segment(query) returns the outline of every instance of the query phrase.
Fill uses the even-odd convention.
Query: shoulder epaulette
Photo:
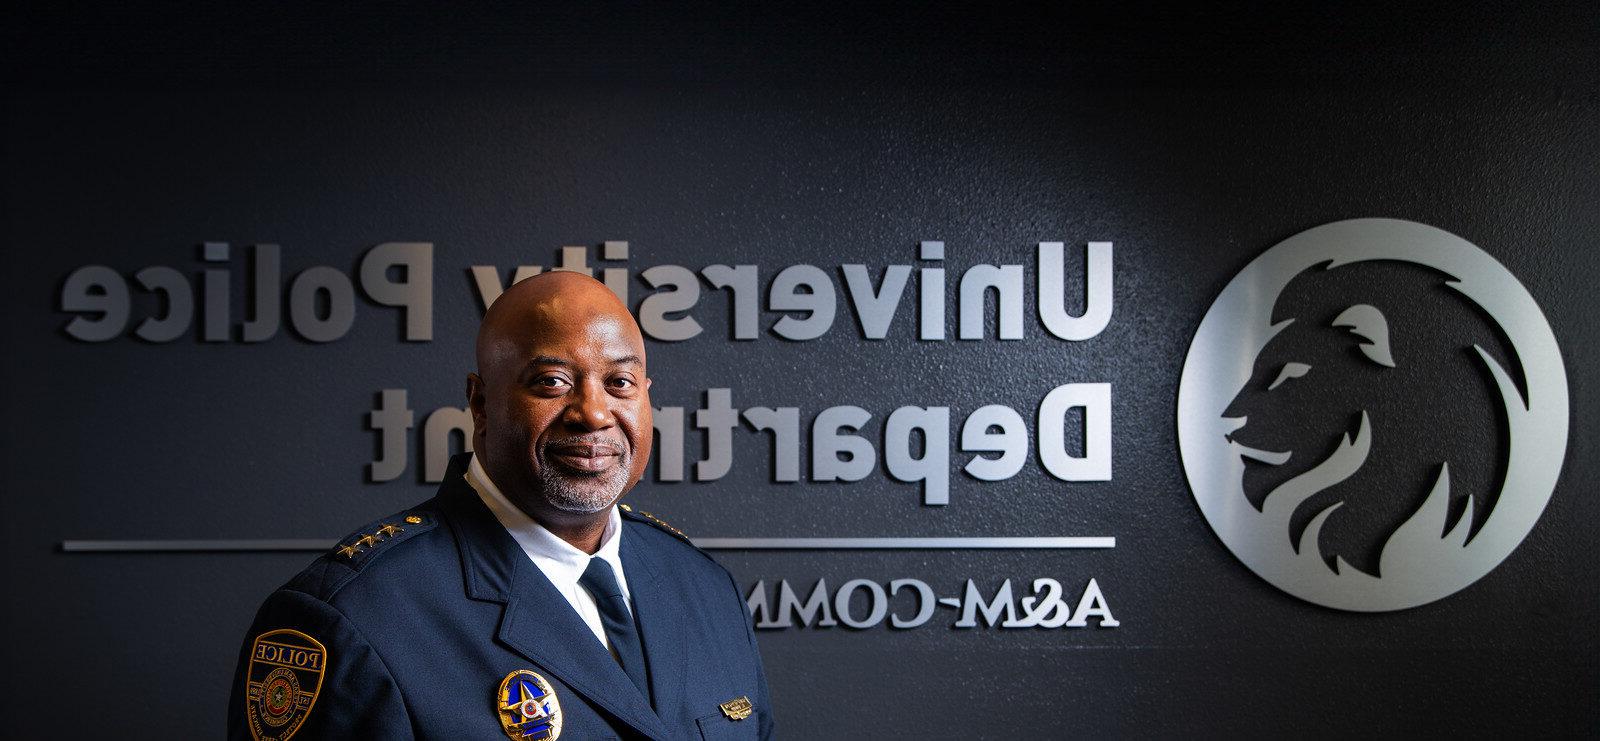
[[[343,563],[357,569],[397,543],[434,527],[437,521],[428,514],[420,511],[396,515],[374,522],[341,540],[329,555],[333,561]]]
[[[689,544],[694,545],[692,540],[683,532],[648,512],[637,510],[626,504],[618,504],[623,517],[648,524],[668,533]]]

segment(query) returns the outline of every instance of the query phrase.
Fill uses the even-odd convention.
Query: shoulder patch
[[[435,518],[424,512],[411,512],[389,517],[371,524],[341,540],[329,555],[334,561],[344,563],[358,569],[360,565],[371,561],[377,554],[410,537],[433,528],[436,524]]]
[[[251,734],[258,741],[269,739],[287,741],[298,731],[315,706],[326,669],[328,654],[323,644],[305,633],[290,629],[277,629],[256,635],[250,650],[245,689],[246,713]]]
[[[626,504],[618,504],[623,518],[635,521],[646,523],[666,532],[693,546],[693,542],[686,534],[650,513],[637,510]]]

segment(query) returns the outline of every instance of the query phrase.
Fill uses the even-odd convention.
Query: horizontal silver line
[[[697,547],[714,550],[794,550],[867,549],[1107,549],[1115,547],[1115,537],[883,537],[879,538],[710,538],[692,539]]]
[[[1115,547],[1115,537],[884,537],[880,538],[708,538],[692,539],[695,546],[709,550],[850,550],[999,549],[1109,549]],[[61,543],[61,551],[76,553],[105,552],[212,552],[325,551],[337,546],[337,541],[322,539],[216,539],[212,540],[66,540]]]

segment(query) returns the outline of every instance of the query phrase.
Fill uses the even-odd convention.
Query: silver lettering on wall
[[[277,335],[283,311],[281,305],[281,248],[271,243],[254,246],[249,267],[253,277],[247,293],[245,317],[236,322],[231,312],[232,250],[227,242],[209,242],[202,244],[200,260],[211,266],[201,271],[199,336],[204,342],[265,342]],[[360,289],[373,303],[402,310],[406,341],[432,341],[433,279],[433,244],[392,242],[371,247],[362,257],[358,268]],[[127,278],[111,267],[91,264],[72,271],[64,282],[60,296],[60,310],[74,315],[63,328],[70,337],[87,342],[106,342],[124,335],[134,314],[134,298]],[[355,320],[355,285],[345,273],[330,266],[311,266],[288,281],[288,318],[291,327],[302,337],[317,344],[336,341],[348,333]],[[156,311],[140,320],[132,333],[148,342],[163,343],[174,341],[190,331],[195,319],[196,292],[187,274],[166,266],[148,266],[133,274],[138,287],[158,298]],[[475,269],[479,291],[490,290]]]
[[[1500,564],[1528,535],[1552,495],[1565,453],[1568,427],[1568,385],[1561,354],[1547,321],[1526,288],[1493,257],[1461,238],[1431,226],[1393,219],[1355,219],[1320,226],[1291,237],[1257,257],[1225,287],[1201,322],[1184,363],[1178,398],[1179,446],[1190,486],[1205,518],[1227,547],[1255,573],[1289,594],[1323,606],[1356,611],[1399,610],[1435,601],[1467,587]],[[1251,420],[1233,409],[1250,384],[1259,384],[1269,412],[1276,395],[1316,377],[1349,383],[1352,374],[1318,375],[1316,364],[1296,361],[1262,368],[1263,351],[1299,318],[1273,323],[1287,286],[1298,277],[1374,261],[1399,261],[1433,269],[1449,277],[1444,286],[1470,301],[1497,326],[1513,352],[1511,372],[1477,343],[1449,357],[1450,362],[1473,363],[1490,379],[1503,418],[1509,450],[1492,505],[1475,507],[1470,497],[1452,520],[1449,461],[1416,461],[1437,468],[1436,476],[1421,505],[1383,541],[1376,574],[1356,568],[1337,556],[1330,565],[1319,548],[1318,533],[1346,502],[1311,499],[1356,475],[1391,426],[1362,406],[1353,427],[1330,447],[1270,450],[1249,436]],[[1377,306],[1357,303],[1340,312],[1330,324],[1347,348],[1340,357],[1358,359],[1372,378],[1408,363],[1392,341],[1398,331]],[[1244,483],[1247,459],[1254,465],[1283,466],[1292,460],[1308,469],[1270,490],[1258,506],[1247,498]],[[1293,538],[1291,520],[1303,505],[1315,501],[1318,507],[1297,538]],[[1526,398],[1514,379],[1519,376],[1526,382]],[[1497,452],[1485,450],[1471,453],[1485,458]]]
[[[955,595],[942,597],[926,581],[912,578],[897,578],[883,585],[868,579],[850,579],[831,591],[826,579],[819,579],[804,596],[786,578],[770,588],[765,580],[758,581],[747,591],[746,604],[759,630],[840,627],[862,630],[878,627],[887,621],[893,629],[910,629],[929,625],[941,607],[951,610],[950,628],[1048,629],[1120,626],[1097,580],[1090,578],[1073,600],[1067,599],[1066,587],[1056,578],[1040,577],[1015,590],[1011,578],[994,588],[985,588],[969,578]]]
[[[948,505],[954,468],[984,482],[1005,480],[1021,472],[1034,445],[1044,470],[1063,481],[1108,481],[1112,476],[1110,383],[1060,383],[1042,399],[1032,419],[1038,428],[1032,441],[1025,414],[1001,405],[983,405],[958,422],[938,399],[879,411],[847,404],[825,407],[811,416],[809,432],[799,407],[733,406],[733,388],[707,388],[700,409],[656,408],[656,477],[662,481],[716,481],[728,475],[736,460],[735,445],[769,444],[773,481],[855,482],[878,473],[919,488],[923,506]],[[310,343],[333,343],[348,335],[367,303],[398,309],[406,341],[432,341],[435,268],[432,243],[390,242],[370,247],[357,263],[354,277],[328,265],[309,266],[285,281],[285,250],[273,243],[236,251],[228,242],[205,242],[200,249],[200,279],[164,265],[144,268],[129,278],[108,266],[86,265],[67,275],[59,297],[67,335],[85,342],[107,342],[131,334],[151,342],[170,342],[190,332],[207,342],[263,343],[276,337],[283,323]],[[897,320],[920,341],[946,340],[946,309],[953,308],[958,341],[1023,340],[1029,265],[971,263],[946,280],[947,247],[943,241],[921,241],[917,249],[918,265],[841,264],[836,271],[805,264],[778,266],[763,294],[761,265],[710,265],[698,271],[680,265],[656,265],[639,271],[636,279],[652,290],[637,305],[642,332],[655,341],[682,342],[706,335],[706,325],[694,315],[707,290],[727,291],[729,335],[737,342],[762,336],[762,311],[773,317],[764,331],[789,341],[812,341],[851,323],[839,314],[853,311],[863,340],[885,340],[895,331]],[[381,389],[365,420],[378,437],[375,458],[366,465],[370,482],[398,481],[411,466],[408,438],[415,430],[421,480],[436,483],[452,450],[470,449],[471,417],[454,405],[423,412],[420,426],[402,388]],[[1062,242],[1038,242],[1035,273],[1040,326],[1055,339],[1079,342],[1100,334],[1112,315],[1112,242],[1086,243],[1081,280],[1072,280]],[[469,266],[470,286],[484,311],[513,283],[549,270],[599,274],[607,286],[626,301],[632,276],[629,242],[611,239],[595,246],[562,246],[554,266],[519,265],[508,272],[490,264]],[[688,461],[690,436],[699,436],[698,460]],[[972,456],[954,461],[952,446]],[[915,301],[915,312],[900,311],[906,301]]]
[[[432,341],[434,245],[420,242],[390,242],[374,246],[360,258],[355,281],[333,266],[312,266],[288,281],[290,325],[304,338],[321,343],[342,339],[354,321],[356,287],[374,304],[402,309],[406,341]],[[917,287],[916,337],[926,341],[945,340],[946,304],[956,304],[959,340],[976,341],[991,336],[984,324],[988,296],[994,296],[996,326],[992,335],[1003,340],[1024,339],[1024,264],[974,264],[961,272],[956,296],[947,296],[944,241],[920,242]],[[641,330],[650,339],[679,343],[700,336],[705,328],[692,314],[702,298],[701,283],[730,293],[733,340],[759,338],[760,266],[710,265],[697,272],[679,265],[657,265],[640,271],[639,279],[654,290],[638,307]],[[266,342],[277,335],[281,320],[282,247],[260,243],[251,250],[245,316],[236,321],[231,312],[234,251],[228,242],[205,242],[199,260],[213,266],[201,271],[199,336],[207,342]],[[1080,302],[1066,280],[1067,267],[1062,242],[1039,242],[1037,248],[1036,279],[1039,319],[1048,333],[1059,340],[1084,341],[1103,331],[1113,311],[1111,242],[1086,244],[1081,314],[1070,313]],[[773,335],[794,341],[816,340],[836,327],[841,295],[830,272],[814,265],[789,265],[778,270],[767,290],[767,311],[780,315],[768,329]],[[124,335],[134,312],[129,280],[113,268],[94,264],[74,270],[62,284],[59,309],[73,315],[63,329],[80,341],[105,342]],[[844,278],[843,302],[854,312],[864,339],[886,339],[898,315],[914,267],[888,264],[874,286],[873,269],[861,263],[838,266]],[[142,320],[135,332],[148,341],[169,342],[186,332],[194,319],[195,291],[186,273],[155,265],[133,275],[140,289],[160,298],[162,309]],[[491,264],[467,268],[483,311],[505,291],[505,273]],[[594,274],[587,246],[564,246],[554,270]],[[628,300],[630,268],[607,266],[601,272],[604,283],[624,301]],[[626,263],[630,254],[628,241],[605,241],[601,261]],[[509,274],[511,284],[544,272],[542,265],[517,265]]]
[[[916,325],[916,338],[925,341],[945,340],[946,306],[955,306],[958,340],[976,341],[991,337],[1006,340],[1024,340],[1027,266],[1020,264],[976,264],[965,267],[956,283],[955,296],[947,295],[944,241],[922,241],[918,247],[919,268],[905,263],[880,268],[857,263],[838,265],[843,291],[828,270],[814,265],[791,265],[778,268],[765,292],[766,311],[778,316],[765,331],[789,341],[815,340],[840,327],[839,313],[851,310],[864,340],[885,340],[898,318],[914,273],[916,277],[916,312],[906,314]],[[712,289],[728,292],[732,340],[756,340],[761,334],[762,266],[713,264],[696,271],[686,266],[666,264],[641,269],[639,279],[654,291],[637,306],[641,330],[648,339],[677,343],[700,337],[707,329],[693,314],[704,298],[700,281]],[[1082,282],[1071,282],[1063,242],[1038,242],[1035,264],[1038,314],[1046,332],[1057,339],[1084,342],[1105,329],[1113,312],[1113,243],[1098,241],[1085,245]],[[505,290],[504,272],[495,266],[475,265],[469,268],[481,308],[486,309]],[[563,247],[559,263],[550,269],[592,273],[584,247]],[[607,286],[626,301],[629,269],[610,266],[603,271]],[[607,241],[602,252],[605,260],[624,261],[629,257],[628,242]],[[544,265],[518,265],[509,273],[513,283],[541,273]],[[990,295],[996,308],[994,329],[983,326]]]
[[[904,406],[892,410],[884,421],[882,458],[888,474],[897,481],[921,485],[921,504],[939,506],[950,503],[951,448],[973,455],[958,466],[980,481],[1001,481],[1020,473],[1029,455],[1029,431],[1020,413],[1003,405],[986,405],[969,413],[956,440],[950,428],[951,408]],[[1058,386],[1042,399],[1037,413],[1039,458],[1048,474],[1064,482],[1108,481],[1112,479],[1111,384],[1075,383]],[[751,436],[734,434],[743,419],[751,432],[771,432],[754,440],[770,440],[775,482],[801,481],[801,420],[799,408],[734,408],[731,388],[707,388],[702,407],[693,411],[694,428],[703,432],[703,457],[692,466],[694,481],[714,481],[727,475],[736,459],[735,440],[751,441]],[[881,437],[862,432],[874,419],[873,413],[859,406],[845,405],[823,408],[810,423],[810,481],[861,481],[876,471],[880,454],[873,442]],[[378,406],[368,413],[368,426],[379,435],[379,459],[369,465],[369,479],[380,482],[397,479],[407,467],[405,435],[414,424],[405,389],[384,389],[377,397]],[[424,481],[442,481],[444,465],[458,435],[470,451],[471,417],[460,408],[444,407],[428,414],[420,445],[425,464]],[[671,406],[654,408],[654,430],[658,438],[652,454],[660,481],[685,481],[687,409]],[[1069,411],[1082,411],[1081,430],[1069,430]]]

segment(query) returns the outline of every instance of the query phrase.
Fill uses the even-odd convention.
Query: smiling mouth
[[[550,447],[550,458],[559,465],[572,471],[585,474],[596,474],[605,471],[621,460],[622,452],[620,447],[606,443],[566,443]]]

